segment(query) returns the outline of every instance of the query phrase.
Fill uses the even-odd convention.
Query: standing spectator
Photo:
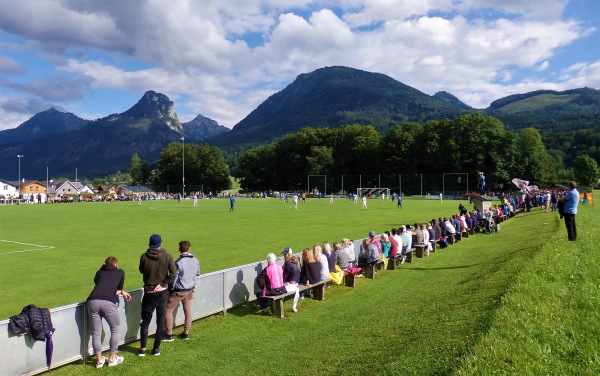
[[[490,209],[486,211],[484,211],[484,217],[486,225],[486,229],[489,235],[492,233],[493,219],[493,217],[492,208],[488,208]]]
[[[174,281],[177,275],[177,268],[171,255],[161,247],[162,243],[160,234],[153,234],[150,238],[148,250],[140,256],[139,271],[143,274],[144,290],[141,307],[141,312],[142,320],[140,324],[140,348],[137,354],[142,357],[146,355],[146,348],[148,336],[148,328],[154,312],[156,309],[156,331],[154,344],[152,353],[156,356],[160,356],[160,346],[165,327],[165,323],[166,307],[168,299],[168,285]]]
[[[173,341],[173,310],[182,302],[185,320],[183,331],[179,337],[185,340],[189,339],[189,332],[191,328],[192,320],[192,301],[194,298],[194,290],[196,286],[196,280],[200,273],[200,264],[198,260],[190,250],[190,242],[186,240],[179,242],[179,248],[180,256],[175,262],[177,269],[177,276],[172,285],[169,295],[166,310],[166,335],[163,340],[168,342]]]
[[[235,198],[232,194],[230,197],[230,212],[233,212],[234,210],[235,202]]]
[[[259,288],[256,292],[257,299],[260,301],[257,307],[261,309],[263,314],[269,314],[268,309],[266,306],[267,300],[262,298],[268,295],[278,295],[286,293],[287,291],[284,285],[283,278],[283,270],[282,266],[276,263],[276,257],[272,252],[267,255],[267,260],[268,266],[260,272],[257,278],[257,284]]]
[[[119,301],[118,296],[122,295],[127,302],[131,301],[131,297],[127,292],[123,290],[125,272],[118,268],[118,261],[116,257],[111,256],[106,259],[104,264],[96,273],[94,279],[94,287],[87,300],[88,311],[92,325],[92,345],[97,358],[96,368],[102,368],[108,360],[108,366],[115,366],[123,362],[124,358],[117,355],[118,351],[120,318],[118,311]],[[106,320],[110,328],[110,355],[108,359],[102,355],[102,346],[101,342],[102,328],[102,317]]]
[[[560,200],[564,202],[563,215],[567,232],[569,242],[570,241],[576,241],[577,235],[575,216],[577,213],[577,209],[579,201],[579,193],[576,188],[576,181],[569,181],[569,189],[565,196]]]
[[[297,304],[299,297],[299,291],[298,286],[300,279],[300,264],[298,259],[293,253],[292,248],[285,248],[282,254],[284,256],[283,275],[283,279],[285,286],[287,292],[295,292],[292,308],[293,312],[298,312],[297,308]]]

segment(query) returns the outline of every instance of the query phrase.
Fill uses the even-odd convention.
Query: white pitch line
[[[0,253],[0,255],[29,252],[39,251],[53,249],[56,247],[50,246],[42,245],[26,243],[13,241],[5,240],[0,239],[1,242],[13,243],[18,244],[31,246],[38,247],[35,249],[21,250],[17,251],[5,252]]]

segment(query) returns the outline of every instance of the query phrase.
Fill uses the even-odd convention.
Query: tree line
[[[598,177],[596,160],[586,156],[578,157],[574,164],[578,169],[565,171],[558,154],[547,151],[538,129],[526,128],[515,132],[507,130],[499,119],[479,113],[470,113],[454,119],[432,120],[425,123],[408,122],[396,125],[381,133],[373,126],[347,125],[335,128],[302,128],[296,133],[287,135],[273,143],[236,151],[235,176],[240,179],[241,189],[248,191],[281,190],[305,190],[307,175],[422,174],[464,173],[475,174],[479,171],[485,171],[488,188],[493,190],[514,189],[510,181],[517,177],[542,187],[558,181],[573,179],[573,172],[584,171],[591,176],[586,181],[593,183]],[[230,188],[229,169],[221,150],[213,146],[172,142],[162,152],[154,168],[134,154],[129,172],[133,184],[181,185],[184,174],[186,186],[203,186],[205,191],[217,192]],[[471,190],[476,190],[476,182],[473,178]]]
[[[348,125],[337,128],[303,128],[295,134],[287,135],[276,143],[255,147],[238,158],[238,174],[242,189],[251,191],[271,189],[289,190],[304,189],[307,175],[410,174],[475,173],[479,171],[485,171],[489,189],[514,189],[510,182],[515,177],[527,180],[539,186],[544,186],[557,181],[557,162],[547,150],[537,129],[528,127],[517,132],[507,131],[500,119],[473,112],[451,120],[432,120],[422,124],[410,122],[394,126],[384,133],[380,133],[372,126]],[[475,190],[475,181],[470,189]]]

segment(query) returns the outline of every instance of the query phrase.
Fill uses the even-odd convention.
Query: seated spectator
[[[268,266],[262,270],[257,278],[257,284],[259,288],[256,292],[257,299],[259,300],[259,304],[255,307],[262,310],[262,314],[269,314],[269,310],[266,307],[267,300],[262,297],[280,295],[286,293],[287,291],[284,284],[283,277],[283,267],[275,262],[276,256],[272,253],[268,253],[267,258]]]
[[[332,273],[336,271],[335,269],[336,261],[336,255],[332,247],[329,242],[324,242],[322,247],[323,251],[323,255],[325,256],[328,262],[328,267],[329,273]]]
[[[388,236],[391,245],[388,254],[388,259],[395,262],[396,257],[397,259],[398,253],[398,242],[396,238],[395,237],[396,233],[396,229],[392,229],[392,233],[390,235],[390,232],[386,231],[386,233]]]
[[[354,252],[353,248],[351,249],[348,245],[342,248],[339,243],[335,242],[332,248],[340,247],[339,251],[336,252],[336,260],[337,264],[340,268],[342,270],[346,272],[353,273],[360,272],[360,268],[354,268],[350,261],[350,256],[354,257]],[[350,240],[346,239],[342,239],[342,244],[348,244]]]
[[[456,234],[456,230],[454,226],[449,219],[445,217],[443,221],[445,232],[446,230],[446,235],[448,236]]]
[[[413,230],[415,237],[415,246],[421,246],[425,245],[423,232],[419,223],[415,223],[414,226],[414,232]]]
[[[438,223],[435,219],[432,219],[431,224],[432,222],[432,227],[435,233],[435,235],[434,239],[437,243],[439,241],[442,235],[442,231],[441,228]]]
[[[412,248],[412,233],[407,230],[407,226],[403,225],[401,228],[401,236],[405,239],[406,245],[406,249],[407,251]]]
[[[428,255],[429,255],[430,249],[429,236],[429,232],[428,232],[425,224],[421,224],[420,227],[421,231],[423,234],[423,243],[426,247],[425,248],[425,254]]]
[[[370,239],[366,237],[363,241],[361,249],[361,258],[359,258],[359,266],[367,264],[371,265],[375,265],[380,259],[380,254],[376,245],[371,243]]]
[[[298,259],[293,253],[292,248],[285,248],[282,254],[284,256],[283,275],[283,280],[285,285],[286,291],[296,293],[294,297],[293,304],[293,312],[297,312],[297,304],[299,297],[299,291],[298,286],[300,279],[300,264]]]
[[[314,255],[315,259],[319,261],[321,266],[320,273],[320,281],[323,281],[328,279],[329,270],[329,266],[328,261],[326,257],[323,253],[322,251],[322,247],[318,245],[314,245],[313,248]]]
[[[354,243],[350,240],[346,238],[342,239],[342,251],[346,253],[348,257],[348,261],[349,265],[353,267],[356,266],[356,259],[355,254]]]
[[[315,284],[320,281],[321,269],[321,263],[314,256],[314,252],[309,248],[304,248],[302,255],[302,261],[301,270],[300,283],[310,287],[311,284]],[[311,290],[306,290],[306,293],[301,291],[300,295],[300,299],[303,299],[305,294],[310,297]]]
[[[323,245],[324,254],[328,261],[328,271],[329,269],[328,278],[337,284],[342,284],[343,280],[344,274],[341,268],[337,265],[336,261],[337,261],[336,249],[329,244],[328,242],[324,242]],[[338,248],[340,248],[338,242],[333,244],[338,244]]]
[[[388,233],[383,233],[380,238],[381,250],[382,257],[387,259],[389,256],[388,254],[391,247],[391,244]]]

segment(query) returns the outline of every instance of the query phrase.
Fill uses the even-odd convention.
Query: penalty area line
[[[0,252],[0,255],[12,254],[17,253],[31,252],[47,250],[53,249],[56,247],[43,245],[34,244],[19,242],[0,239],[0,242],[12,243],[17,244],[31,246],[38,247],[34,249],[28,249],[15,251],[5,252]]]

